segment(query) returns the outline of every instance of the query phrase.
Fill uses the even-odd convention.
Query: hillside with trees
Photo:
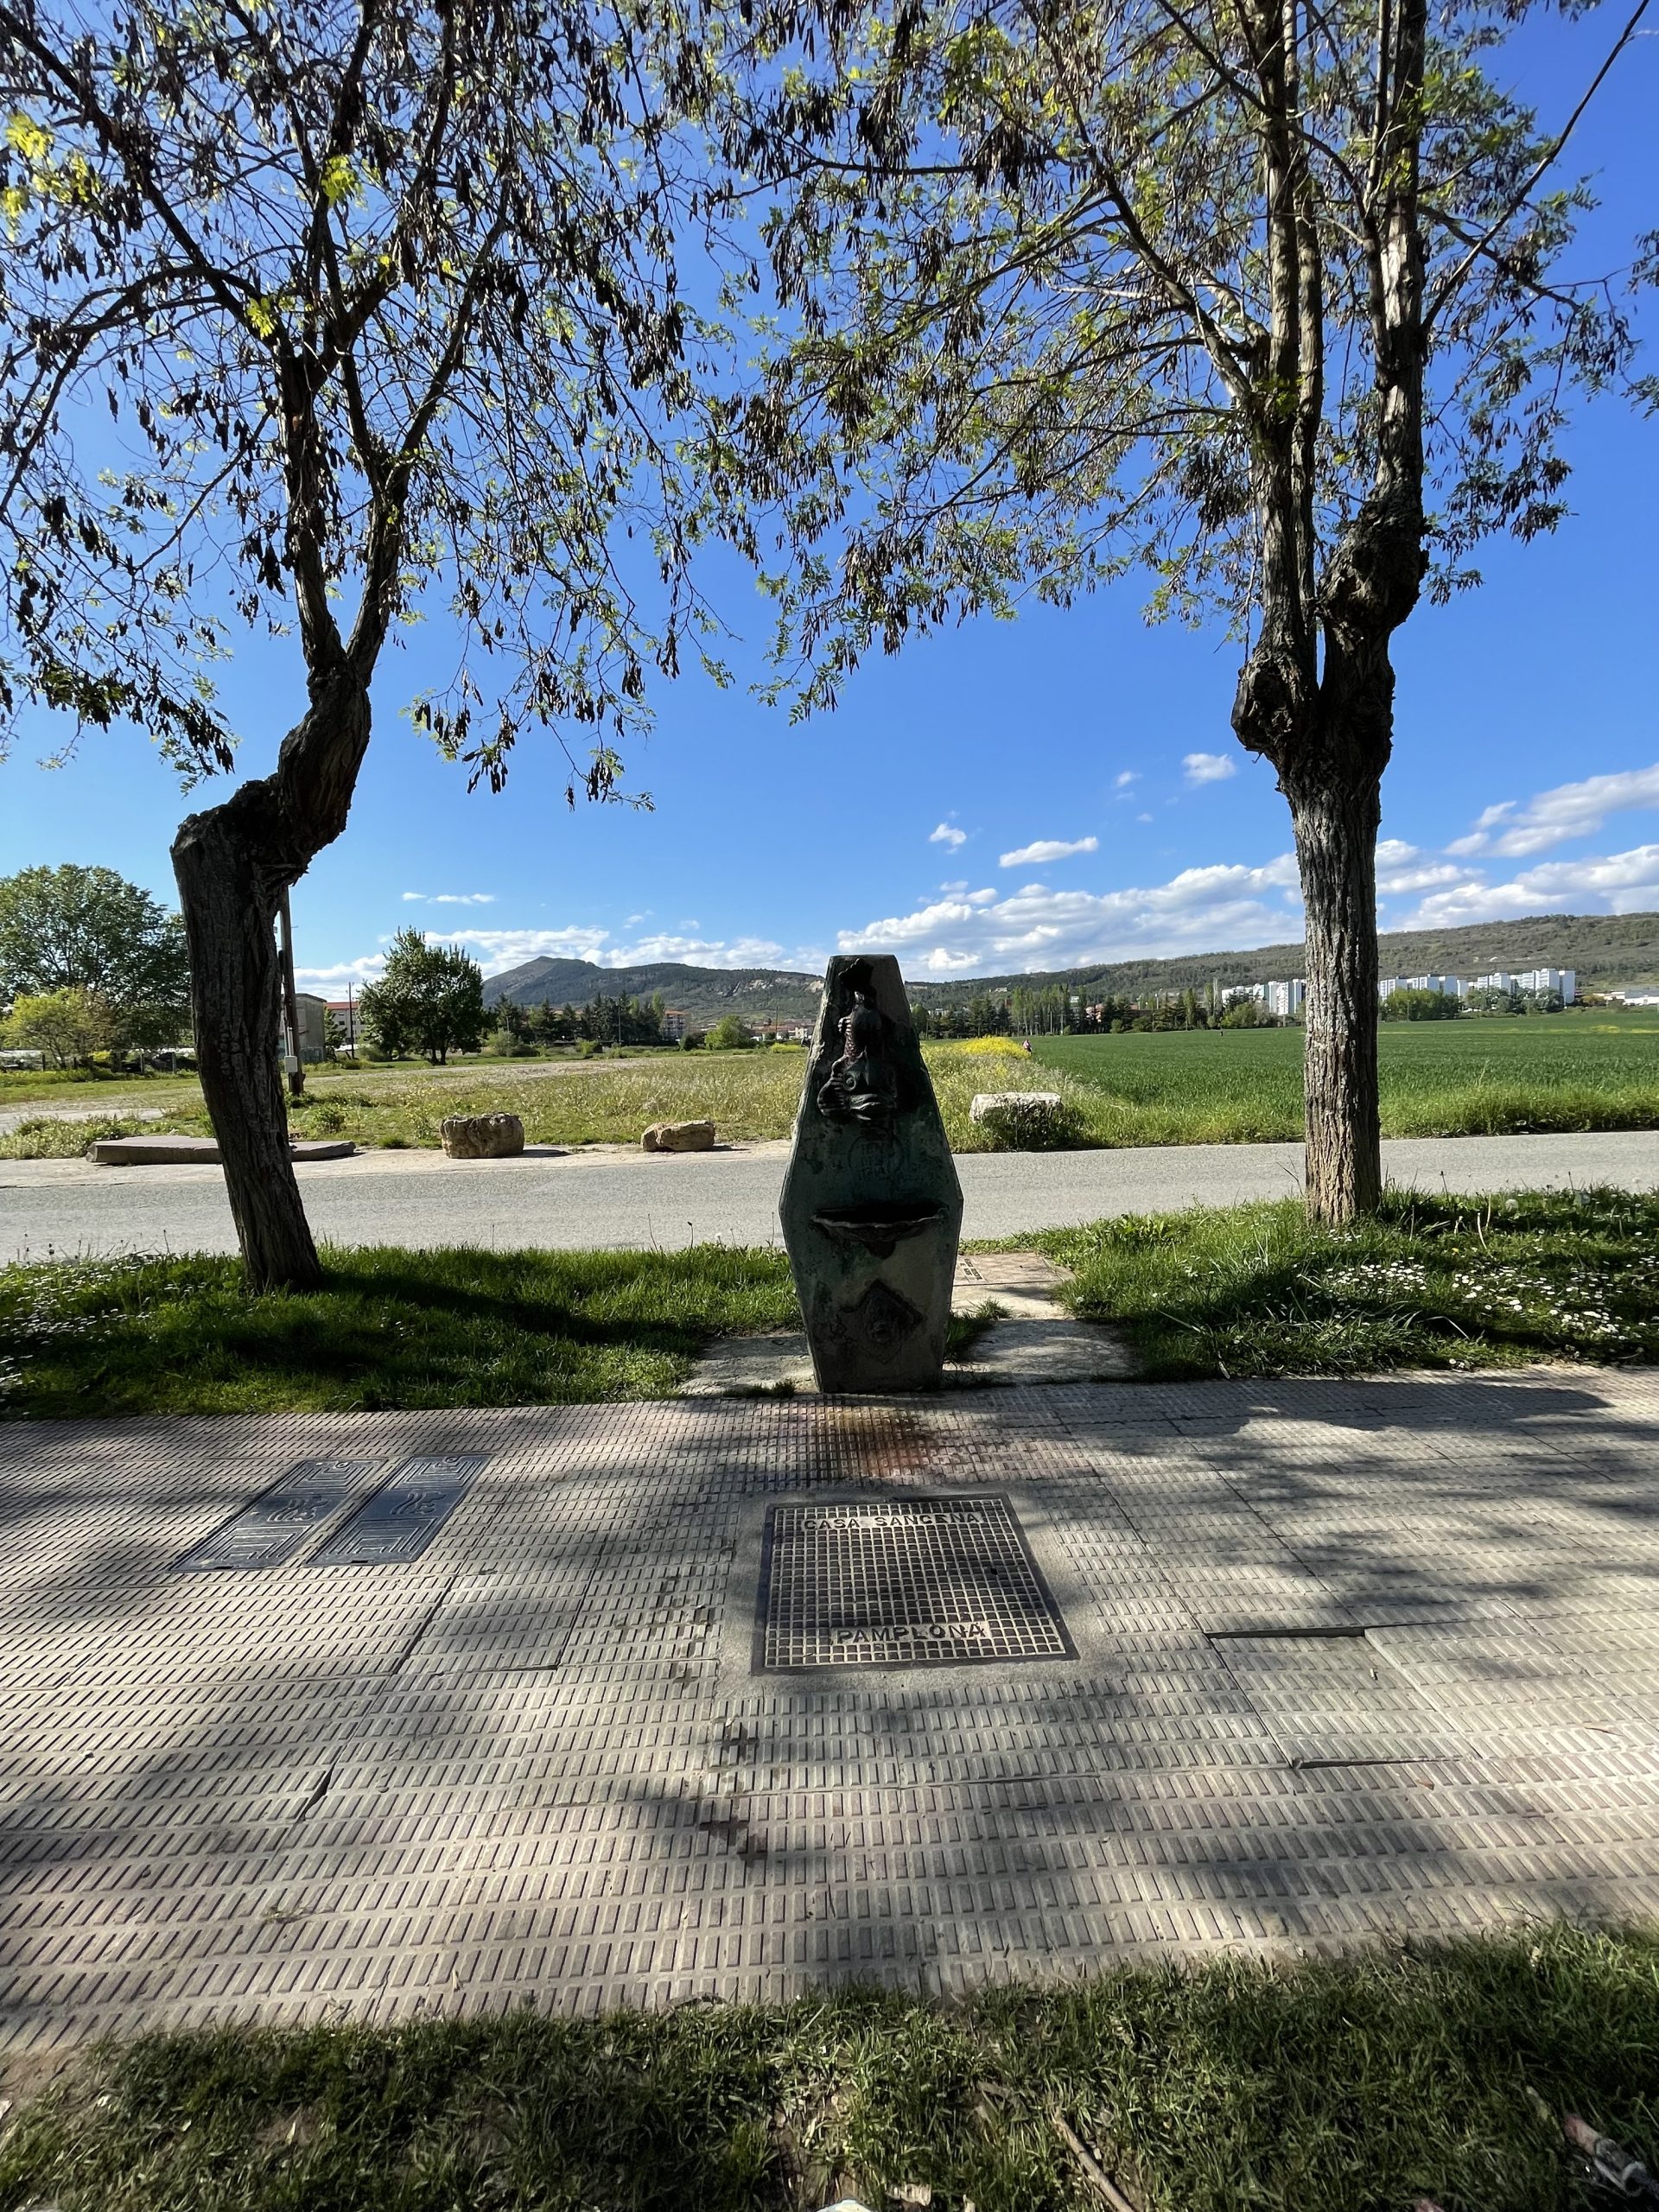
[[[1383,934],[1377,940],[1381,974],[1455,973],[1469,976],[1502,968],[1526,969],[1540,964],[1575,969],[1580,990],[1659,986],[1659,913],[1616,916],[1545,916],[1437,931]],[[609,969],[584,960],[542,957],[486,979],[486,1002],[581,1008],[602,997],[661,998],[702,1027],[734,1011],[745,1019],[810,1019],[816,1014],[821,978],[814,974],[766,969],[716,969],[670,962]],[[998,992],[1057,988],[1125,998],[1293,977],[1303,972],[1304,948],[1293,942],[1246,950],[1220,950],[1169,959],[1146,958],[1051,971],[959,978],[944,982],[907,978],[912,1001],[931,1009],[964,1006],[976,997]]]
[[[1659,987],[1659,913],[1618,916],[1542,916],[1434,931],[1379,934],[1377,942],[1381,975],[1452,974],[1470,976],[1499,969],[1526,969],[1540,964],[1576,969],[1580,990]],[[944,983],[912,982],[910,994],[919,1004],[956,1004],[966,995],[1058,985],[1107,995],[1132,996],[1233,983],[1256,983],[1303,974],[1304,947],[1292,941],[1250,950],[1096,964],[1061,971],[1000,975]]]

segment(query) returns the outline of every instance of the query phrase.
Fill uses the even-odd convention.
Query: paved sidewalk
[[[737,1143],[707,1155],[645,1154],[632,1147],[531,1148],[513,1160],[454,1162],[436,1151],[377,1150],[299,1169],[300,1184],[315,1235],[340,1243],[573,1248],[678,1248],[701,1240],[760,1244],[779,1241],[778,1205],[789,1144]],[[1122,1213],[1294,1196],[1303,1187],[1300,1144],[1144,1147],[1071,1153],[960,1154],[956,1161],[965,1196],[964,1236],[998,1239]],[[83,1161],[0,1161],[0,1262],[83,1252],[236,1249],[221,1169],[210,1166],[93,1167]],[[1643,1131],[1390,1141],[1382,1145],[1384,1174],[1395,1185],[1468,1192],[1610,1184],[1635,1190],[1659,1188],[1659,1134]]]
[[[1535,1914],[1659,1915],[1659,1373],[1536,1371],[1518,1377],[1016,1389],[924,1402],[677,1402],[612,1408],[0,1427],[0,2045],[46,2047],[149,2023],[486,2009],[524,1999],[572,2011],[698,1997],[775,1998],[849,1975],[930,1987],[1217,1947],[1328,1946],[1383,1933],[1463,1930]],[[882,1548],[991,1544],[1007,1508],[1022,1532],[999,1567],[860,1583],[903,1607],[943,1591],[934,1628],[894,1628],[891,1651],[981,1651],[993,1664],[863,1665],[872,1627],[846,1627],[847,1590]],[[177,1562],[300,1460],[345,1454],[356,1464],[310,1474],[316,1497],[260,1535],[296,1548],[283,1565],[188,1568]],[[488,1455],[420,1555],[395,1556],[437,1516],[431,1467],[353,1516],[406,1454]],[[816,1616],[790,1562],[839,1560]],[[1049,1656],[1011,1656],[1027,1605]],[[806,1651],[813,1671],[753,1673],[753,1661]],[[317,1551],[380,1548],[384,1564],[328,1565]]]

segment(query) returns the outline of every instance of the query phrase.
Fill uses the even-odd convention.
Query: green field
[[[1547,1017],[1382,1025],[1379,1032],[1382,1128],[1386,1136],[1419,1137],[1554,1131],[1659,1128],[1659,1023],[1650,1015],[1597,1012]],[[1033,1055],[1042,1065],[1069,1077],[1089,1095],[1083,1114],[1094,1141],[1124,1146],[1294,1140],[1302,1135],[1301,1031],[1289,1028],[1055,1038],[1036,1041]]]

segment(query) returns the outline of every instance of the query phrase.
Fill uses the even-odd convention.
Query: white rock
[[[976,1123],[983,1122],[993,1112],[1057,1112],[1064,1103],[1060,1094],[1041,1091],[975,1094],[970,1104],[970,1120]]]

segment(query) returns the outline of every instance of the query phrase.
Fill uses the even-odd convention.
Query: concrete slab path
[[[736,1145],[704,1155],[646,1154],[629,1147],[565,1152],[534,1146],[513,1160],[449,1161],[438,1151],[373,1151],[300,1169],[308,1211],[317,1236],[342,1243],[387,1243],[417,1248],[460,1243],[570,1248],[678,1247],[700,1240],[760,1244],[778,1240],[778,1200],[789,1147],[772,1142]],[[1116,1214],[1292,1195],[1301,1189],[1301,1147],[1275,1144],[959,1156],[967,1238],[1001,1238]],[[62,1253],[236,1249],[221,1170],[207,1166],[94,1167],[82,1161],[0,1161],[0,1262]],[[1624,1133],[1391,1141],[1383,1146],[1385,1172],[1395,1184],[1464,1191],[1612,1184],[1641,1191],[1659,1187],[1659,1133]]]
[[[700,1998],[776,1998],[855,1975],[929,1988],[1191,1951],[1333,1946],[1386,1935],[1463,1931],[1541,1914],[1659,1916],[1659,1372],[1535,1371],[1513,1376],[1013,1389],[925,1402],[728,1401],[545,1409],[0,1426],[0,2045],[43,2048],[155,2023],[473,2012],[528,1999],[569,2011]],[[981,1581],[986,1618],[1039,1576],[1064,1624],[1048,1657],[872,1667],[844,1640],[808,1672],[761,1671],[776,1606],[758,1604],[787,1510],[846,1556],[936,1526],[988,1529],[1008,1511],[1021,1535],[1009,1582]],[[226,1567],[179,1563],[302,1461],[281,1506]],[[483,1455],[480,1467],[426,1466],[379,1488],[406,1455]],[[789,1624],[841,1600],[791,1588]]]

